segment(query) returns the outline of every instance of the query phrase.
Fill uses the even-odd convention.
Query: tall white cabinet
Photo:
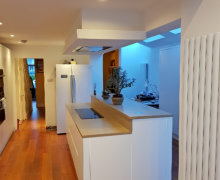
[[[0,44],[0,69],[4,69],[4,91],[6,99],[5,102],[5,121],[3,121],[0,125],[0,155],[7,143],[11,135],[16,128],[16,107],[15,102],[16,104],[15,97],[15,88],[16,90],[14,83],[15,83],[14,78],[14,68],[13,70],[14,63],[11,58],[11,53],[10,49],[9,49],[4,46]]]

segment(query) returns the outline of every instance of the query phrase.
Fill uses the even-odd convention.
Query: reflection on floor
[[[24,121],[24,122],[20,127],[12,136],[7,146],[0,157],[0,179],[9,180],[15,179],[18,180],[39,180],[43,179],[48,180],[62,180],[60,179],[69,180],[77,180],[76,174],[70,153],[65,135],[57,135],[55,131],[45,131],[45,113],[43,108],[37,109],[36,106],[36,102],[33,102],[33,110],[32,115],[29,120]],[[173,140],[173,153],[172,176],[172,180],[178,180],[178,141]]]
[[[179,145],[178,141],[173,139],[172,155],[172,180],[178,180],[178,165],[179,161],[178,159]]]
[[[48,180],[62,180],[60,179],[69,180],[77,180],[75,171],[65,135],[57,135],[55,131],[45,131],[45,117],[44,109],[37,109],[35,101],[33,103],[33,111],[32,115],[29,120],[24,121],[20,128],[12,136],[10,140],[5,149],[0,157],[0,179],[5,180],[10,180],[14,179],[19,180],[39,180],[43,179]]]

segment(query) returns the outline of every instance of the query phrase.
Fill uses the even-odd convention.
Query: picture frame
[[[40,73],[44,73],[44,66],[43,59],[38,59],[36,63],[37,72]]]

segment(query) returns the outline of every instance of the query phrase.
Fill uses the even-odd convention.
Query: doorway
[[[103,90],[105,89],[109,89],[113,94],[113,89],[110,88],[112,87],[107,87],[107,82],[111,75],[113,70],[113,68],[118,67],[119,67],[119,51],[118,49],[113,51],[112,51],[104,54],[103,57]]]
[[[32,96],[32,101],[37,103],[36,104],[37,108],[45,108],[45,99],[44,82],[44,60],[42,59],[27,58],[28,69],[31,83],[29,84],[31,84],[30,88]]]
[[[33,114],[38,115],[39,115],[39,109],[40,107],[43,112],[45,108],[45,104],[44,81],[44,60],[42,59],[28,58],[19,58],[15,60],[16,86],[17,89],[16,94],[17,92],[16,98],[17,110],[18,128],[23,122],[24,121],[30,119],[30,118]]]
[[[28,68],[30,79],[30,88],[32,97],[32,101],[36,100],[36,86],[35,71],[35,59],[28,58],[27,60]]]
[[[29,73],[30,81],[30,88],[32,99],[32,116],[31,114],[32,119],[38,119],[37,117],[39,116],[39,112],[44,112],[45,106],[45,100],[44,81],[44,60],[42,59],[31,58],[27,58],[28,69]],[[40,113],[43,114],[45,113]]]

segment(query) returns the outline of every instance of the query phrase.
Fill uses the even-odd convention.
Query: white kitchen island
[[[111,99],[103,100],[101,96],[91,96],[91,103],[84,103],[70,104],[66,106],[67,134],[68,143],[70,148],[77,174],[79,180],[171,180],[172,150],[172,115],[163,111],[138,103],[128,99],[125,99],[122,105],[112,105]],[[101,115],[103,116],[103,118],[91,119],[81,119],[75,110],[76,109],[81,109],[83,108],[92,108]]]

